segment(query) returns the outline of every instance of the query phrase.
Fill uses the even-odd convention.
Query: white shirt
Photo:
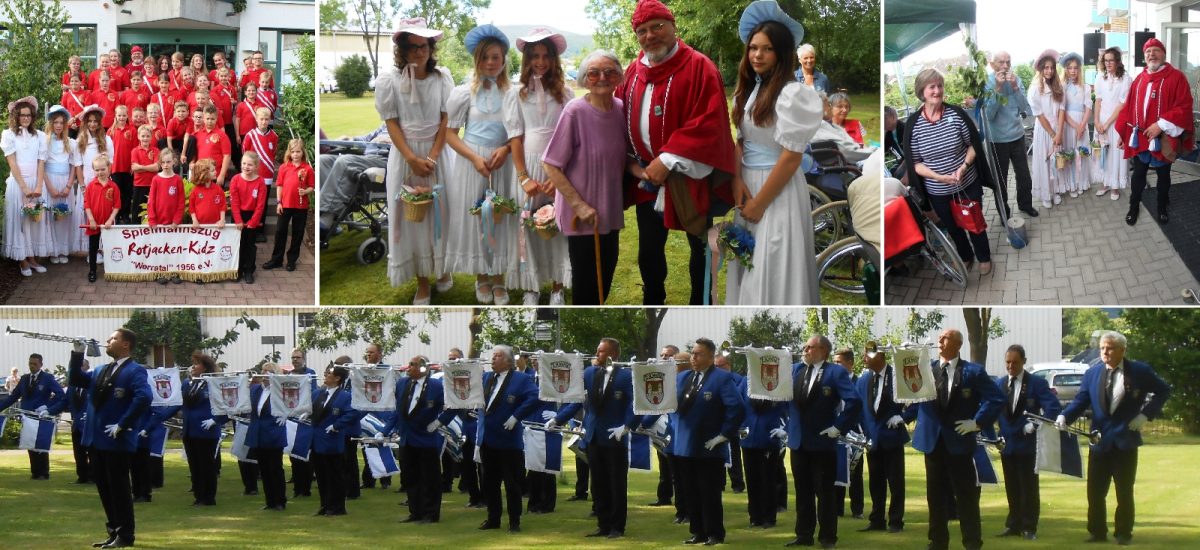
[[[948,362],[947,372],[946,391],[947,399],[952,394],[955,375],[958,363],[960,359],[956,357]],[[947,362],[944,358],[939,358],[939,369],[942,363],[943,364]]]
[[[878,389],[874,397],[873,404],[873,411],[878,412],[881,403],[881,399],[886,386],[886,377],[892,367],[888,365],[873,376],[879,377],[878,385]]]
[[[1015,376],[1017,377],[1010,376],[1010,383],[1012,383],[1015,377],[1015,382],[1013,386],[1011,402],[1009,404],[1010,410],[1014,412],[1016,411],[1020,393],[1022,386],[1022,376]]]
[[[820,372],[822,365],[826,362],[822,361],[816,363],[812,365],[810,371],[808,375],[809,379],[806,384],[806,394],[810,394],[813,386],[817,378],[817,373]]]
[[[604,367],[605,373],[600,391],[602,396],[606,390],[608,385],[611,380],[613,373],[612,367],[609,366]]]

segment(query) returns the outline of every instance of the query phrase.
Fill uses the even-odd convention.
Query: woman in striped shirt
[[[946,229],[955,243],[957,251],[969,268],[975,260],[979,261],[980,275],[988,275],[992,269],[987,231],[969,232],[958,226],[951,212],[951,199],[965,197],[982,203],[982,187],[993,185],[985,163],[977,164],[975,159],[983,159],[979,134],[967,114],[960,107],[944,103],[944,76],[934,68],[920,71],[915,80],[915,94],[923,103],[922,108],[910,117],[906,126],[911,129],[909,141],[906,145],[906,155],[912,186],[922,210],[932,219]]]

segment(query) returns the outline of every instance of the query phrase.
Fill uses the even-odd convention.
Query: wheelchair
[[[355,256],[361,265],[369,265],[386,258],[388,251],[388,204],[385,180],[386,168],[372,167],[354,176],[355,187],[348,205],[333,219],[333,227],[321,235],[321,249],[326,249],[330,238],[344,230],[355,231],[368,231],[371,235],[359,245]],[[331,149],[324,154],[340,155],[345,154],[364,154],[366,143],[360,142],[321,140],[320,145]]]
[[[815,249],[818,254],[853,231],[848,209],[845,204],[848,186],[861,175],[861,169],[854,164],[848,161],[832,140],[824,140],[811,143],[802,166],[808,184],[811,199]]]
[[[944,278],[959,288],[965,288],[967,284],[967,269],[950,237],[923,214],[911,194],[906,194],[902,200],[898,198],[885,206],[885,225],[888,242],[885,246],[885,271],[889,272],[915,258],[923,258]]]

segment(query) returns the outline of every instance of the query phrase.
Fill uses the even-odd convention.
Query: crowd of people
[[[0,146],[10,169],[5,200],[4,255],[18,262],[21,276],[47,272],[42,258],[53,264],[67,263],[70,256],[88,254],[89,282],[97,280],[97,264],[104,262],[99,230],[117,225],[178,226],[183,223],[224,225],[232,211],[231,221],[244,231],[238,280],[254,283],[256,236],[264,225],[267,195],[276,188],[278,222],[274,251],[266,269],[284,266],[289,221],[292,244],[286,255],[287,269],[294,270],[315,178],[300,141],[292,139],[280,155],[278,135],[270,128],[277,115],[278,102],[273,71],[264,67],[260,50],[246,56],[240,77],[221,51],[213,52],[211,68],[201,53],[148,56],[135,44],[129,65],[123,65],[119,49],[99,54],[95,71],[85,72],[78,56],[72,56],[61,79],[62,93],[56,104],[47,98],[25,97],[8,104],[8,126],[0,138]],[[158,278],[159,282],[182,282],[177,274]],[[39,106],[46,104],[44,120]]]

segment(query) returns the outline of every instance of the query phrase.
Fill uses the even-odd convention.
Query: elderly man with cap
[[[1165,46],[1156,38],[1150,38],[1143,47],[1147,69],[1134,79],[1123,109],[1117,118],[1116,125],[1124,146],[1124,157],[1131,160],[1132,168],[1130,206],[1125,220],[1128,225],[1135,225],[1139,216],[1141,197],[1147,182],[1147,173],[1152,167],[1157,175],[1157,222],[1167,224],[1171,165],[1180,153],[1190,152],[1194,145],[1193,98],[1187,77],[1180,71],[1166,62]]]
[[[638,263],[644,287],[643,302],[646,306],[665,303],[667,268],[664,248],[670,229],[686,230],[691,252],[689,266],[691,285],[689,304],[704,304],[705,285],[704,236],[713,215],[719,214],[718,203],[733,204],[729,182],[734,171],[734,147],[729,127],[729,117],[720,75],[712,61],[676,37],[675,16],[658,0],[639,1],[632,17],[632,26],[642,51],[626,70],[625,79],[613,95],[622,99],[626,113],[628,143],[633,156],[627,170],[639,182],[632,194],[637,211],[639,239]]]

